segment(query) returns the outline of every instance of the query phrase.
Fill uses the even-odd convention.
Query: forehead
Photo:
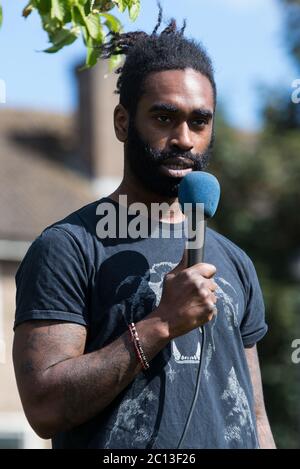
[[[207,77],[192,69],[186,69],[184,70],[170,70],[150,73],[145,80],[144,88],[144,92],[139,101],[139,106],[146,107],[150,107],[157,102],[161,102],[174,105],[180,109],[191,111],[195,109],[205,108],[213,112],[214,106],[214,96],[212,86]]]

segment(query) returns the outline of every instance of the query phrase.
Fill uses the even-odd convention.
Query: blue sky
[[[186,34],[204,43],[213,59],[220,100],[224,103],[227,115],[232,124],[243,129],[259,128],[259,114],[260,100],[259,89],[262,85],[277,86],[282,89],[290,89],[292,81],[297,77],[285,49],[282,31],[282,13],[276,0],[161,0],[164,10],[165,19],[175,17],[180,24],[185,17],[188,23]],[[81,40],[54,55],[37,52],[47,47],[47,38],[40,26],[40,21],[37,15],[32,15],[25,21],[21,16],[22,7],[26,4],[26,0],[22,1],[2,0],[4,12],[4,21],[0,34],[1,61],[0,66],[0,79],[5,80],[7,93],[7,103],[0,106],[50,110],[60,112],[68,112],[76,108],[76,90],[73,75],[73,68],[85,54]],[[120,15],[126,30],[142,29],[151,32],[156,21],[157,9],[155,0],[142,0],[142,12],[136,23],[131,23],[126,15]]]

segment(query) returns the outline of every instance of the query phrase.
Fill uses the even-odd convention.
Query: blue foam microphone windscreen
[[[204,215],[206,219],[213,217],[217,209],[220,197],[220,185],[216,177],[209,173],[201,171],[196,171],[188,174],[183,178],[179,186],[179,201],[183,211],[185,203],[193,204],[200,203],[204,204]]]

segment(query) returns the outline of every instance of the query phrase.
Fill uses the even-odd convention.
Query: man
[[[31,246],[16,275],[17,293],[14,352],[15,369],[19,390],[26,415],[34,430],[43,438],[52,438],[54,448],[273,448],[274,444],[264,405],[256,343],[266,332],[262,295],[253,265],[244,252],[219,234],[208,229],[204,263],[187,268],[184,255],[185,239],[177,235],[183,225],[183,216],[177,200],[178,184],[189,171],[205,169],[212,146],[216,90],[211,62],[201,46],[184,38],[173,20],[161,34],[157,34],[158,24],[151,36],[141,33],[131,33],[113,37],[102,54],[126,53],[127,57],[118,80],[119,103],[114,112],[115,135],[125,145],[124,176],[120,187],[108,197],[90,204],[44,230]],[[154,203],[168,203],[168,209],[163,211],[157,224],[158,236],[137,237],[126,235],[97,236],[106,211],[113,206],[118,221],[120,213],[128,215],[126,206],[119,203],[126,195],[128,208],[138,201],[150,209]],[[198,377],[200,381],[199,395],[194,403]],[[170,239],[163,235],[164,229],[169,229]],[[134,219],[130,214],[126,224]],[[201,327],[205,328],[205,339]]]

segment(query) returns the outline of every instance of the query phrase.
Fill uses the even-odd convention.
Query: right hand
[[[185,269],[186,260],[184,255],[180,263],[170,272],[165,276],[163,286],[161,301],[156,311],[156,315],[168,328],[168,334],[170,339],[184,334],[194,329],[203,325],[212,319],[216,311],[215,306],[217,299],[214,293],[218,285],[212,280],[216,270],[215,266],[205,263],[199,263]]]

